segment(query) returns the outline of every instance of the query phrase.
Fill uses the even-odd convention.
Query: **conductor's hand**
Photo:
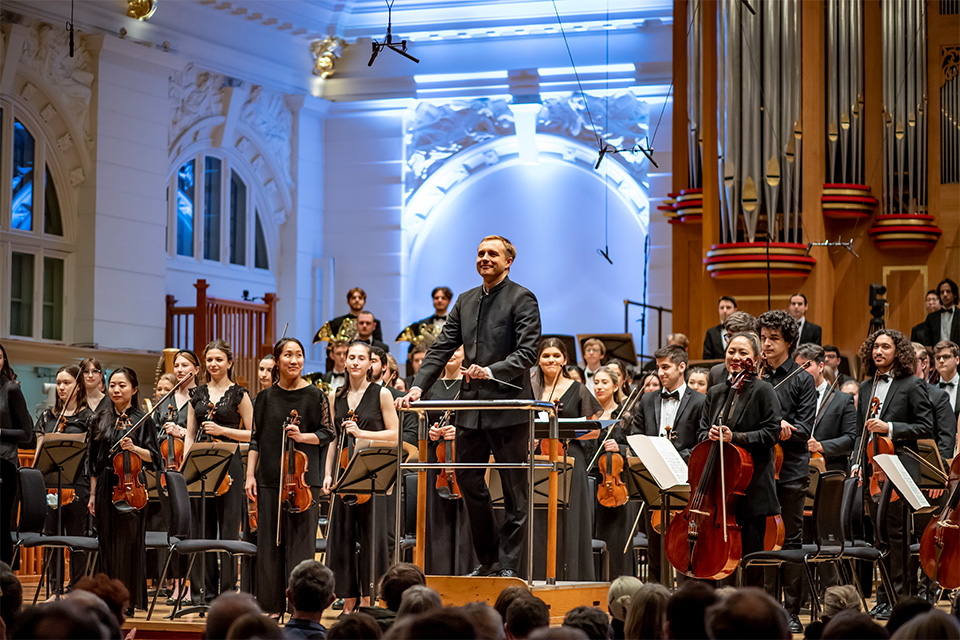
[[[420,399],[421,395],[421,389],[418,387],[413,387],[406,395],[396,399],[395,402],[396,409],[409,408],[411,403]]]
[[[477,364],[472,364],[467,368],[462,370],[463,374],[470,379],[488,379],[490,376],[485,368]]]
[[[708,438],[713,441],[718,441],[722,435],[724,442],[732,442],[732,431],[726,426],[719,427],[715,425],[710,428],[708,435]]]
[[[245,482],[244,486],[246,495],[249,500],[254,501],[257,499],[257,493],[256,482],[255,477],[251,477],[247,476]]]

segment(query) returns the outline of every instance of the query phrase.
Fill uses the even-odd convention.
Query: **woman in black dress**
[[[332,499],[326,561],[336,579],[335,592],[345,599],[343,612],[350,613],[357,607],[357,598],[362,598],[362,605],[369,606],[371,563],[375,555],[373,580],[378,580],[392,562],[392,549],[390,543],[394,533],[395,501],[387,496],[376,496],[361,504],[348,504],[342,499]],[[371,347],[361,341],[350,344],[347,356],[347,382],[336,393],[333,399],[335,429],[339,445],[328,447],[325,465],[324,493],[329,493],[334,483],[334,467],[339,465],[338,455],[341,448],[353,456],[357,450],[374,446],[395,446],[399,435],[399,423],[391,392],[372,381],[373,375],[370,358]],[[373,521],[373,506],[376,502],[377,522]],[[359,554],[354,548],[359,541]]]
[[[106,379],[104,370],[100,363],[96,358],[89,357],[81,360],[80,366],[83,376],[83,382],[85,389],[85,396],[89,409],[95,413],[101,408],[106,408],[109,403],[109,399],[106,395]]]
[[[12,563],[13,545],[10,533],[12,518],[19,486],[18,475],[19,462],[18,447],[32,448],[34,437],[32,420],[19,384],[7,357],[4,347],[0,343],[0,519],[2,523],[0,530],[0,561]]]
[[[766,517],[780,513],[774,474],[773,447],[779,441],[781,408],[775,391],[768,382],[748,376],[745,380],[735,408],[731,415],[724,417],[724,427],[718,427],[717,423],[731,387],[725,384],[717,384],[709,389],[701,415],[699,433],[700,440],[717,441],[722,436],[724,440],[744,448],[753,458],[753,474],[744,494],[737,502],[736,522],[741,527],[742,555],[763,550]],[[729,377],[738,374],[747,359],[757,364],[761,351],[756,335],[751,333],[739,333],[730,338],[725,353],[725,364]]]
[[[81,369],[76,364],[60,367],[56,375],[56,391],[57,397],[54,407],[42,412],[36,423],[37,449],[41,446],[45,435],[56,432],[68,434],[86,434],[91,413],[86,402],[84,386],[81,381]],[[73,490],[74,499],[61,507],[57,506],[55,495],[48,495],[48,510],[44,528],[45,535],[85,536],[87,528],[87,506],[90,495],[89,477],[85,473],[86,460],[83,460],[73,486],[63,482],[63,488]],[[86,562],[86,554],[82,552],[70,552],[70,588],[83,575]],[[55,584],[59,593],[61,585],[56,579],[63,576],[63,550],[48,550],[48,553],[56,553],[55,560],[51,563],[48,575],[51,584]],[[58,518],[62,525],[62,531],[58,525]],[[58,508],[62,508],[62,513],[58,513]]]
[[[627,546],[627,539],[640,506],[634,501],[618,507],[607,507],[600,504],[595,493],[590,497],[594,501],[596,512],[596,537],[606,542],[609,565],[609,578],[613,580],[622,575],[636,576],[636,564],[631,545]],[[631,417],[622,413],[621,408],[626,399],[622,393],[623,386],[620,379],[621,371],[617,366],[605,365],[598,370],[594,379],[594,391],[602,407],[599,419],[604,420],[618,419],[619,423],[610,430],[609,437],[603,432],[600,439],[592,443],[590,460],[603,458],[605,452],[619,453],[624,458],[625,477],[628,448],[623,424],[630,424]],[[603,478],[595,461],[590,472],[599,484]]]
[[[245,485],[247,497],[257,503],[258,521],[258,554],[256,566],[255,594],[264,612],[277,616],[285,611],[286,599],[284,592],[288,576],[298,563],[314,557],[320,498],[322,493],[325,446],[334,438],[328,399],[321,390],[301,377],[304,360],[303,344],[293,338],[283,338],[274,347],[273,385],[261,391],[257,397]],[[285,507],[281,509],[280,536],[277,545],[277,520],[281,475],[288,470],[280,465],[284,429],[295,450],[305,454],[307,462],[304,478],[312,497],[309,509],[295,513]],[[297,411],[299,424],[290,423],[291,411]]]
[[[187,430],[184,452],[185,459],[194,443],[215,440],[231,443],[249,442],[253,419],[253,410],[248,391],[233,381],[233,358],[229,345],[220,339],[207,344],[203,354],[206,383],[198,386],[192,391],[187,416]],[[204,505],[206,532],[199,532],[203,514],[195,510],[193,525],[202,537],[226,540],[239,540],[243,518],[247,516],[243,483],[245,477],[241,455],[238,450],[228,463],[229,487],[222,496],[208,496]],[[235,591],[237,582],[237,564],[227,553],[218,558],[212,554],[205,554],[206,575],[203,586],[206,600],[210,600],[218,594]],[[198,563],[194,563],[194,568],[191,574],[191,593],[195,601],[199,599],[198,593],[201,579]]]
[[[425,572],[434,575],[463,575],[470,572],[478,563],[474,553],[471,534],[463,500],[459,498],[442,498],[436,488],[438,472],[431,469],[427,476],[426,492],[427,502],[426,538],[430,541],[425,548]],[[441,376],[424,394],[424,400],[458,400],[463,377],[461,371],[464,355],[462,346],[455,351],[446,365]],[[428,435],[431,443],[428,447],[428,462],[437,462],[437,449],[445,446],[445,441],[454,441],[456,434],[456,414],[452,412],[442,426],[443,412],[433,411],[428,413],[428,422],[431,426]],[[417,496],[407,496],[412,501]]]
[[[558,538],[559,577],[566,580],[593,581],[595,572],[592,556],[592,498],[589,494],[586,467],[590,457],[589,451],[596,450],[589,441],[571,440],[566,443],[566,456],[573,458],[574,464],[571,473],[568,508],[561,508]],[[559,418],[593,418],[602,408],[586,386],[570,378],[566,372],[567,354],[564,343],[556,338],[547,338],[541,341],[538,351],[538,367],[532,381],[533,392],[538,399],[559,404]],[[546,545],[539,545],[535,552],[535,575],[545,575]],[[546,518],[539,518],[538,530],[546,525]]]
[[[145,416],[140,406],[137,375],[132,369],[121,367],[111,373],[108,383],[108,405],[92,416],[88,442],[88,464],[90,483],[89,511],[95,517],[99,540],[101,565],[105,574],[122,581],[129,591],[131,608],[126,615],[131,615],[133,607],[147,609],[145,537],[146,517],[143,509],[122,512],[113,504],[112,495],[117,479],[113,469],[113,458],[126,452],[141,458],[144,474],[154,472],[160,463],[155,423],[147,416],[137,430],[127,437],[122,437],[128,428]],[[115,451],[110,450],[119,443]]]

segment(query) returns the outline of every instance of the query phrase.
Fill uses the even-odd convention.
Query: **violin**
[[[781,549],[785,541],[785,527],[781,514],[766,517],[764,540],[764,550],[769,551],[776,551]],[[782,447],[777,443],[774,448],[774,458],[775,480],[779,481],[781,471],[784,460],[784,455]]]
[[[869,487],[870,495],[874,500],[878,500],[882,489],[881,484],[886,477],[879,465],[875,460],[875,456],[883,454],[895,454],[895,449],[891,439],[876,433],[871,433],[872,444],[867,450],[867,457],[872,469]],[[872,397],[870,405],[867,420],[878,417],[880,404],[879,398]],[[893,502],[899,499],[897,492],[892,492],[889,502]]]
[[[600,504],[608,508],[624,506],[629,500],[629,494],[626,486],[622,480],[622,474],[624,463],[623,457],[618,453],[607,451],[598,466],[602,475],[601,482],[597,489],[597,499]]]
[[[117,482],[113,490],[112,501],[116,509],[122,513],[127,513],[142,509],[146,506],[148,498],[146,488],[140,477],[142,468],[142,459],[137,455],[132,455],[130,451],[123,450],[113,456],[112,462],[113,470],[117,478]],[[117,430],[121,431],[132,424],[124,411],[119,417],[117,423]],[[125,433],[124,437],[128,437]]]
[[[222,496],[226,494],[233,482],[231,475],[227,473],[214,492],[216,496]],[[201,424],[199,427],[202,433],[200,441],[218,442],[223,442],[223,440],[214,437],[206,433]],[[212,401],[207,404],[208,410],[204,421],[213,421],[213,413],[215,409],[215,405]]]
[[[55,508],[71,504],[76,499],[75,489],[62,489],[59,499]],[[66,418],[62,411],[57,424],[52,433],[63,434],[66,426]],[[48,489],[47,493],[56,497],[57,489]],[[66,405],[63,410],[66,411]]]
[[[258,527],[258,505],[256,499],[250,500],[248,498],[247,505],[248,524],[249,532],[252,534],[257,533]]]
[[[734,378],[718,418],[722,436],[716,441],[703,441],[691,451],[688,476],[692,490],[690,498],[682,513],[671,521],[667,529],[665,543],[667,560],[680,572],[690,577],[717,580],[730,576],[738,566],[742,553],[740,528],[735,521],[736,499],[743,495],[751,480],[753,472],[753,460],[749,453],[740,447],[723,441],[722,427],[730,415],[745,387],[744,379],[754,376],[752,360],[745,359],[738,374]]]
[[[345,471],[348,466],[350,458],[350,444],[346,439],[348,435],[345,430],[341,430],[341,435],[339,461],[341,471]],[[359,495],[351,494],[349,495],[340,495],[344,502],[349,505],[356,505],[363,504],[369,501],[371,497],[368,493]],[[352,409],[350,409],[344,421],[357,421],[357,413]]]
[[[286,426],[299,426],[300,422],[297,410],[291,410],[290,414],[283,424],[283,432],[284,450],[280,502],[283,508],[292,513],[302,513],[314,505],[313,497],[310,488],[306,483],[305,476],[308,466],[308,460],[305,453],[296,449],[293,439],[287,436]]]
[[[939,515],[928,524],[921,539],[919,552],[921,566],[927,575],[945,589],[960,589],[960,455],[953,458],[947,483],[950,493],[947,501]]]
[[[183,455],[184,445],[183,441],[176,437],[171,433],[166,432],[161,428],[164,433],[160,445],[161,456],[164,463],[164,470],[176,470],[180,468],[183,460]],[[167,421],[176,423],[177,410],[174,405],[170,403],[168,410]],[[165,475],[161,474],[160,481],[162,487],[166,489],[166,480]]]
[[[460,488],[453,468],[447,468],[438,473],[435,487],[438,494],[441,498],[452,500],[460,499],[461,495]],[[455,450],[454,441],[449,439],[445,439],[437,446],[436,453],[438,463],[455,462]],[[448,421],[451,411],[447,410],[444,415],[438,426],[443,426]]]

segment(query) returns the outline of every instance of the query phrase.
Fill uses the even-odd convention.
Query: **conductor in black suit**
[[[905,450],[917,451],[917,440],[933,437],[933,413],[925,383],[914,375],[916,366],[916,354],[906,336],[898,331],[882,329],[869,336],[859,350],[859,355],[865,366],[867,378],[860,386],[858,409],[858,423],[869,432],[869,437],[882,436],[891,438],[895,452],[916,483],[920,481],[920,465]],[[871,614],[880,619],[888,619],[892,602],[896,602],[903,592],[905,573],[903,563],[904,547],[909,541],[904,536],[903,510],[898,505],[887,510],[889,554],[880,559],[888,565],[896,594],[887,594],[882,585],[877,592],[877,604]],[[865,473],[863,485],[868,486],[867,478],[871,473],[865,453],[859,462]],[[868,418],[873,397],[879,401],[878,416]],[[876,501],[864,497],[871,510],[871,517],[876,520]],[[871,447],[872,440],[868,440],[865,447]],[[874,375],[879,373],[875,387]]]
[[[791,296],[788,308],[788,313],[798,322],[798,340],[796,344],[813,343],[818,345],[822,345],[822,328],[818,325],[807,320],[805,317],[808,307],[808,302],[805,294],[800,293],[796,293]]]
[[[405,407],[420,398],[422,390],[433,384],[456,349],[463,344],[465,352],[462,400],[532,399],[529,370],[537,361],[537,346],[542,332],[537,298],[531,292],[508,279],[508,271],[517,254],[513,245],[502,236],[488,236],[481,241],[477,254],[477,270],[483,280],[483,285],[467,291],[459,296],[442,331],[427,353],[408,394],[397,400],[398,407]],[[517,576],[528,517],[526,470],[499,469],[504,494],[505,518],[498,531],[483,469],[458,470],[457,475],[467,511],[475,550],[480,563],[470,575],[512,577]],[[526,461],[529,454],[528,412],[524,411],[458,411],[456,443],[458,462],[486,462],[491,452],[499,463],[517,463]]]
[[[824,377],[825,357],[823,348],[810,342],[799,346],[794,353],[794,360],[799,365],[807,364],[805,371],[812,376],[817,394],[817,408],[810,437],[807,443],[808,451],[812,454],[818,453],[823,456],[826,470],[839,470],[849,474],[850,456],[859,435],[856,409],[852,395],[838,391],[840,383],[830,392],[831,385]]]
[[[719,359],[723,358],[726,344],[726,337],[724,329],[724,324],[729,316],[737,310],[737,304],[735,298],[728,296],[723,296],[719,299],[718,306],[718,312],[720,323],[707,331],[704,338],[702,359]]]
[[[643,394],[631,431],[653,437],[665,437],[670,439],[686,463],[689,459],[691,450],[697,445],[700,416],[706,396],[690,389],[684,381],[688,360],[687,351],[677,345],[669,345],[654,352],[657,365],[657,374],[662,384],[661,391]],[[653,551],[650,555],[650,580],[660,583],[660,551]],[[649,549],[660,550],[660,535],[652,528],[649,515],[646,520]]]
[[[941,309],[928,314],[925,321],[926,331],[922,337],[926,338],[925,346],[933,346],[942,340],[947,340],[960,344],[960,311],[957,307],[958,297],[958,284],[949,278],[945,278],[938,285],[937,289],[940,299]]]

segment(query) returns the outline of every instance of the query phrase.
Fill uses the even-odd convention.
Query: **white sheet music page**
[[[897,456],[889,454],[881,454],[873,457],[883,471],[914,510],[922,509],[930,506],[918,486]]]
[[[671,442],[666,438],[636,434],[627,437],[628,443],[657,483],[661,490],[666,490],[679,485],[687,484],[688,469],[686,464]]]

